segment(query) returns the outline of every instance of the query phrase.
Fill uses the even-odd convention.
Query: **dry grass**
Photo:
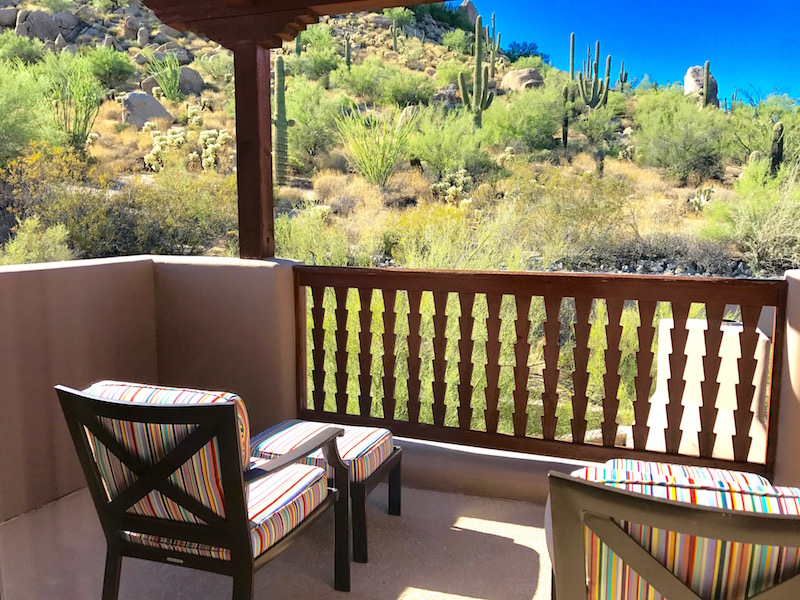
[[[120,173],[128,173],[141,170],[143,163],[143,156],[152,148],[152,142],[149,134],[143,133],[134,126],[121,123],[122,106],[113,101],[107,101],[101,107],[93,129],[95,133],[99,134],[99,139],[90,147],[90,155],[98,161],[101,172],[113,177]]]
[[[343,174],[332,170],[325,170],[317,174],[313,180],[314,191],[317,201],[330,206],[334,214],[344,216],[350,215],[355,212],[359,214],[374,214],[383,208],[383,197],[379,188],[370,184],[360,176]]]
[[[409,169],[396,172],[391,178],[385,190],[385,194],[390,204],[396,204],[400,205],[421,203],[428,202],[433,200],[431,189],[431,181],[426,178],[422,172],[416,169]]]

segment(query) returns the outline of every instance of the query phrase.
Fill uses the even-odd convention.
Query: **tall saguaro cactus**
[[[491,22],[491,33],[488,27],[485,29],[486,35],[486,40],[489,50],[490,58],[489,63],[490,69],[489,74],[490,78],[494,78],[496,74],[496,63],[497,53],[500,49],[501,33],[497,33],[496,28],[496,17],[495,13],[492,13]]]
[[[572,117],[573,105],[575,98],[574,80],[575,74],[575,33],[573,32],[570,37],[570,52],[569,75],[569,82],[565,86],[563,91],[564,107],[564,111],[562,123],[562,144],[565,149],[568,145],[569,129],[569,124]]]
[[[470,95],[463,72],[459,73],[459,87],[464,105],[470,109],[473,114],[474,126],[479,129],[482,125],[482,114],[492,103],[494,96],[489,94],[489,67],[483,65],[483,43],[484,39],[481,16],[476,19],[475,32],[474,69],[472,94]]]
[[[710,62],[707,60],[704,65],[703,83],[703,87],[701,99],[701,108],[704,108],[708,106],[710,102]]]
[[[624,61],[621,61],[620,72],[617,84],[617,91],[623,91],[625,86],[628,81],[628,72],[624,68]]]
[[[274,155],[275,165],[275,180],[278,185],[285,185],[287,177],[288,153],[288,128],[294,125],[294,121],[287,119],[285,96],[285,70],[283,57],[279,56],[276,58],[275,73],[275,111],[273,122],[275,129]]]
[[[295,39],[295,55],[300,56],[302,52],[302,32],[298,32],[298,33]]]
[[[599,69],[600,42],[597,40],[596,45],[594,62],[591,59],[591,51],[590,46],[587,50],[587,59],[583,66],[582,72],[578,73],[578,87],[582,100],[589,108],[593,109],[605,106],[607,102],[610,82],[611,56],[607,56],[605,73],[603,82],[600,80]]]
[[[393,46],[393,50],[396,54],[398,51],[398,39],[400,28],[398,24],[396,19],[393,19],[391,25],[390,30],[392,37]]]
[[[348,34],[345,38],[345,64],[348,71],[352,70],[351,69],[351,39]]]

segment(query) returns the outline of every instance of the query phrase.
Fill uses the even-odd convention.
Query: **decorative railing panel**
[[[652,458],[655,451],[667,460],[733,466],[771,475],[775,455],[779,389],[787,288],[784,280],[747,280],[616,275],[426,271],[295,266],[297,300],[299,413],[302,418],[384,426],[402,436],[594,460],[615,456]]]

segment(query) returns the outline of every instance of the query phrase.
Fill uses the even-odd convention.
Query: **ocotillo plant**
[[[774,126],[772,143],[770,155],[770,170],[773,177],[777,176],[779,170],[784,156],[784,127],[783,123],[779,121]]]
[[[345,37],[345,64],[348,71],[352,70],[351,69],[351,39],[349,35]]]
[[[624,61],[621,61],[621,67],[619,77],[617,84],[617,91],[623,91],[625,86],[628,81],[628,72],[624,68]]]
[[[399,29],[400,29],[398,25],[397,20],[393,19],[391,24],[390,31],[392,36],[393,46],[393,50],[395,53],[398,52],[398,41]]]
[[[285,185],[287,176],[288,152],[288,128],[294,125],[294,121],[287,119],[285,96],[285,74],[283,57],[279,56],[276,58],[275,73],[275,114],[273,120],[275,128],[275,142],[274,146],[275,166],[275,180],[278,185]]]
[[[298,33],[295,39],[295,55],[300,56],[302,52],[302,32],[298,32]]]
[[[604,81],[601,82],[599,75],[599,62],[600,42],[597,40],[594,62],[591,61],[591,50],[587,48],[587,60],[584,64],[583,72],[578,73],[578,89],[584,103],[591,109],[605,106],[608,96],[610,79],[611,59],[610,55],[607,57]]]
[[[702,94],[701,99],[701,108],[708,106],[710,101],[710,62],[706,61],[704,65],[703,86]]]
[[[491,33],[489,27],[485,28],[486,36],[486,42],[489,49],[490,59],[489,64],[490,68],[489,77],[494,79],[496,72],[496,61],[497,53],[500,48],[501,34],[496,32],[496,17],[495,13],[492,13],[491,23]]]
[[[467,87],[466,80],[463,72],[459,73],[459,86],[464,106],[468,107],[473,114],[474,126],[479,129],[482,125],[482,113],[490,106],[494,96],[489,94],[489,67],[483,65],[483,35],[482,20],[480,16],[476,19],[475,32],[475,38],[473,88],[471,96]]]

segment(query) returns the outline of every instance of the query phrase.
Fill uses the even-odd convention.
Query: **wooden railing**
[[[387,427],[400,436],[592,460],[619,456],[654,459],[649,449],[651,400],[656,382],[656,350],[661,320],[672,318],[666,410],[661,459],[747,469],[771,476],[775,455],[779,389],[787,284],[782,280],[748,280],[615,275],[429,271],[295,266],[299,411],[301,418]],[[685,411],[688,323],[701,321],[705,351],[695,367],[702,369],[698,432],[681,427]],[[720,381],[724,322],[738,320],[740,357],[736,359],[737,382]],[[757,415],[756,350],[765,333],[771,340],[765,366],[764,415]],[[733,391],[732,440],[718,440],[719,397],[726,386]],[[761,458],[751,458],[752,427],[756,417],[766,431]],[[680,449],[689,437],[697,441],[694,457]],[[718,447],[724,441],[732,451],[722,458]]]

